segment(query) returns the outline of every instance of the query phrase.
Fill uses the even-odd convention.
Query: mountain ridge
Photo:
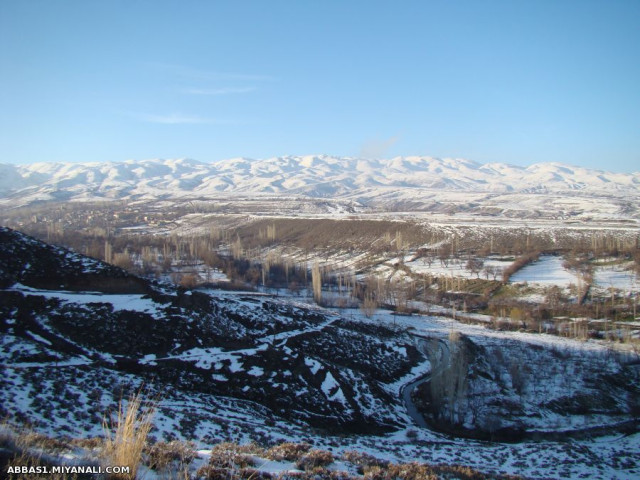
[[[312,198],[349,200],[367,206],[375,205],[387,208],[391,205],[416,200],[425,204],[461,202],[467,194],[472,202],[491,203],[493,196],[542,194],[584,197],[590,199],[607,199],[609,212],[628,212],[629,201],[637,212],[640,207],[640,173],[616,173],[573,166],[555,162],[534,164],[527,167],[498,163],[481,164],[470,160],[421,156],[396,157],[384,160],[317,155],[253,159],[240,157],[206,163],[187,158],[114,162],[58,163],[37,163],[25,165],[0,164],[0,203],[11,206],[26,205],[39,201],[64,200],[84,201],[120,199],[124,200],[203,199],[224,195],[289,195]],[[454,201],[445,197],[452,193],[461,193]],[[516,199],[508,199],[512,203],[523,203]],[[542,202],[541,208],[550,202]]]

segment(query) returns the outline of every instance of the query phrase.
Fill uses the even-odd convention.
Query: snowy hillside
[[[204,199],[230,195],[295,196],[300,197],[349,200],[366,207],[388,210],[430,211],[450,213],[462,211],[482,215],[544,217],[603,216],[609,218],[637,217],[640,211],[640,173],[626,174],[606,172],[554,163],[539,163],[526,168],[510,165],[493,163],[482,165],[468,160],[425,157],[399,157],[385,160],[320,156],[289,156],[257,160],[240,158],[204,163],[189,159],[130,161],[119,163],[72,163],[17,165],[0,165],[0,203],[5,205],[28,204],[36,201],[128,199],[133,200],[182,199]]]
[[[289,302],[283,302],[264,297],[209,295],[193,291],[163,287],[131,275],[118,268],[36,240],[8,229],[0,228],[0,333],[0,370],[8,362],[16,366],[15,375],[8,373],[18,385],[21,369],[46,366],[52,362],[67,369],[83,366],[110,376],[110,371],[120,371],[146,378],[147,382],[169,385],[186,395],[196,394],[210,399],[220,396],[254,404],[277,415],[325,428],[351,432],[379,432],[388,430],[405,420],[400,399],[394,397],[394,382],[406,375],[424,359],[406,335],[396,334],[383,327],[366,329],[343,318]],[[37,404],[20,411],[26,415],[38,412]],[[341,354],[354,345],[358,345],[359,353]],[[8,408],[12,401],[2,396],[2,404]]]
[[[0,392],[0,414],[17,422],[27,422],[49,435],[90,436],[102,434],[102,414],[116,409],[119,398],[144,386],[159,403],[152,434],[156,440],[195,440],[200,447],[231,440],[272,445],[280,441],[304,441],[340,454],[353,449],[392,460],[468,465],[495,473],[523,473],[532,478],[633,478],[637,473],[637,360],[615,356],[602,344],[534,334],[509,334],[461,324],[446,318],[417,315],[397,317],[383,310],[370,319],[358,310],[333,311],[309,305],[303,297],[219,290],[189,290],[151,282],[113,266],[37,240],[7,228],[0,228],[0,369],[7,387]],[[464,387],[441,409],[451,417],[455,407],[460,425],[448,424],[433,406],[442,399],[433,384],[438,378],[456,378],[450,365],[459,365]],[[495,437],[518,441],[512,444],[480,441]]]

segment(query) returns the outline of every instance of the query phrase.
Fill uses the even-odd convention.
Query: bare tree
[[[462,423],[464,416],[464,407],[467,390],[467,359],[465,346],[462,340],[461,333],[454,331],[449,335],[450,361],[448,366],[445,370],[446,386],[446,394],[448,401],[448,410],[450,423]]]
[[[476,257],[470,257],[466,265],[466,269],[470,271],[474,274],[476,274],[477,278],[479,278],[479,274],[482,269],[484,265],[484,261],[480,258]]]
[[[449,249],[446,245],[442,245],[439,249],[438,252],[438,256],[442,266],[447,267],[448,265],[450,253]]]
[[[316,303],[320,304],[322,300],[322,277],[319,265],[317,261],[313,264],[312,273],[312,281],[313,297]]]
[[[104,258],[105,262],[109,263],[113,263],[113,258],[112,247],[109,241],[105,239]]]
[[[485,277],[486,280],[488,280],[491,275],[493,275],[495,281],[495,275],[496,277],[495,271],[493,266],[489,265],[486,265],[483,270]]]
[[[378,307],[378,303],[375,297],[372,292],[367,292],[363,301],[361,307],[362,312],[369,318],[373,316]]]

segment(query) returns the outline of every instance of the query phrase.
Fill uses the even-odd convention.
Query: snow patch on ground
[[[571,284],[577,284],[579,280],[575,274],[564,268],[562,258],[558,256],[548,255],[543,255],[538,260],[527,265],[511,276],[510,283],[525,283],[545,285],[557,285],[561,287],[567,287]]]

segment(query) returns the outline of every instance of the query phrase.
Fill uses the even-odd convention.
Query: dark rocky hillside
[[[63,248],[46,244],[8,228],[0,228],[0,287],[6,288],[17,282],[35,288],[72,290],[76,291],[85,290],[98,291],[106,293],[147,293],[151,291],[147,282],[111,265],[89,258],[78,255]]]
[[[124,387],[135,388],[143,383],[163,397],[167,416],[181,416],[171,411],[170,404],[197,398],[202,402],[238,401],[260,411],[266,422],[282,419],[329,430],[352,432],[382,432],[400,424],[403,406],[391,382],[409,374],[412,367],[425,360],[407,336],[384,327],[368,327],[366,334],[354,323],[327,312],[300,305],[287,304],[267,296],[198,292],[157,284],[132,275],[116,267],[41,242],[4,227],[0,231],[0,368],[10,387],[0,394],[3,415],[26,419],[37,424],[53,414],[65,417],[61,424],[71,431],[80,430],[98,410],[114,403]],[[191,420],[198,424],[197,414]]]

